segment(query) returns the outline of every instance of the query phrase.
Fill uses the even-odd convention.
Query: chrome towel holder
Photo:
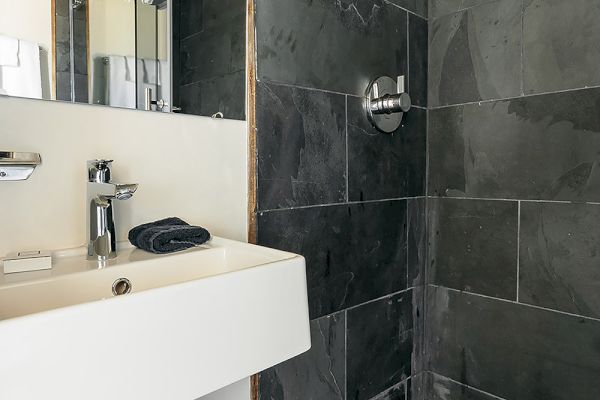
[[[14,181],[25,180],[29,178],[37,166],[41,164],[41,157],[39,153],[20,152],[4,151],[0,151],[0,181]]]

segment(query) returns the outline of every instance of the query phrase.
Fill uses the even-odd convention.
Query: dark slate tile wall
[[[227,119],[245,120],[246,88],[246,0],[176,0],[173,7],[174,48],[173,95],[174,105],[182,109],[181,113],[209,116],[221,111]]]
[[[309,352],[260,374],[260,400],[318,399],[379,400],[406,400],[410,394],[410,377],[423,367],[423,295],[426,235],[425,202],[427,105],[427,1],[423,0],[315,0],[256,0],[257,84],[256,97],[258,189],[257,196],[258,243],[303,254],[307,261],[307,278],[313,345]],[[407,87],[417,106],[408,113],[402,127],[392,134],[382,134],[370,126],[362,110],[362,96],[370,80],[382,75],[398,76],[407,74]]]
[[[428,133],[428,242],[425,307],[424,370],[413,383],[424,400],[588,400],[598,398],[600,315],[598,254],[600,210],[600,177],[597,172],[600,159],[600,93],[597,68],[600,8],[597,1],[513,0],[434,0],[430,2],[429,116]]]

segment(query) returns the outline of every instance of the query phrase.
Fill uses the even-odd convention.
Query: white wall
[[[89,0],[89,34],[90,54],[92,58],[98,55],[102,56],[111,55],[135,56],[135,5],[133,1],[129,2],[121,0]]]
[[[106,107],[4,97],[0,95],[0,150],[40,152],[43,161],[28,181],[0,183],[0,257],[9,252],[30,249],[55,249],[82,246],[85,241],[85,220],[86,160],[96,158],[113,158],[113,181],[140,184],[138,191],[131,200],[116,203],[116,224],[120,240],[125,240],[128,230],[135,225],[168,216],[178,216],[192,223],[204,226],[216,235],[246,241],[247,229],[247,136],[245,122],[110,108]]]

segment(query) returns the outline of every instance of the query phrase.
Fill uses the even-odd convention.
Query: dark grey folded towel
[[[165,254],[179,251],[203,244],[210,239],[210,233],[204,228],[190,225],[184,221],[178,218],[173,217],[137,226],[130,230],[128,237],[130,243],[137,247],[146,251],[158,254]]]

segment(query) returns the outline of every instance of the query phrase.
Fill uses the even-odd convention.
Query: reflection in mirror
[[[209,116],[220,113],[226,118],[245,119],[246,61],[246,0],[20,0],[0,0],[0,88],[0,95],[75,102],[163,112],[178,112]]]
[[[217,112],[222,112],[226,118],[245,120],[246,60],[246,0],[173,0],[173,30],[174,82],[173,95],[174,101],[186,114],[211,115]]]

